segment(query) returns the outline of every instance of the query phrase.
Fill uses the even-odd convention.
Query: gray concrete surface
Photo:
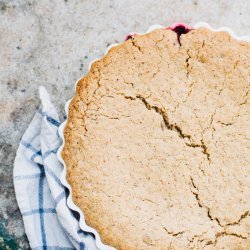
[[[39,104],[37,92],[39,85],[43,85],[47,88],[60,112],[62,120],[64,115],[63,106],[66,100],[73,96],[74,82],[86,72],[89,62],[93,59],[101,56],[109,44],[120,41],[131,31],[144,32],[150,25],[158,23],[166,26],[172,23],[181,21],[191,25],[199,21],[206,21],[214,27],[229,26],[239,35],[250,35],[250,1],[242,0],[209,1],[193,0],[125,0],[42,0],[38,1],[26,0],[0,0],[0,248],[27,249],[28,245],[19,211],[16,203],[12,181],[12,172],[14,156],[20,139]]]

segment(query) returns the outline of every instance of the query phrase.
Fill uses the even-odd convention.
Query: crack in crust
[[[192,191],[191,189],[192,194],[194,195],[198,205],[200,208],[204,208],[207,210],[207,214],[208,218],[212,221],[216,221],[219,226],[224,230],[215,234],[215,238],[214,240],[210,240],[205,244],[208,245],[216,245],[219,238],[221,237],[228,236],[232,236],[240,238],[245,240],[248,238],[246,237],[236,233],[229,233],[227,232],[227,228],[231,226],[239,225],[241,221],[250,215],[249,211],[247,211],[240,216],[239,220],[238,220],[234,222],[223,225],[222,224],[218,218],[213,218],[211,214],[211,209],[207,206],[203,204],[202,203],[198,193],[199,189],[198,188],[195,184],[193,179],[190,175],[191,186],[197,191]],[[193,242],[194,238],[194,236],[191,241],[189,242]]]
[[[205,208],[207,211],[207,217],[212,221],[216,221],[219,226],[222,227],[223,227],[219,219],[215,217],[214,219],[211,214],[211,209],[207,206],[203,204],[202,203],[200,199],[197,186],[195,185],[192,177],[190,177],[191,182],[192,186],[196,191],[195,193],[195,191],[191,191],[193,195],[194,195],[199,207],[201,208]]]
[[[232,236],[246,240],[248,238],[246,237],[245,237],[239,234],[234,233],[220,232],[218,233],[216,233],[215,238],[215,240],[213,241],[209,241],[206,243],[206,247],[207,246],[211,245],[216,246],[217,243],[219,238],[227,236]]]
[[[208,152],[207,146],[204,143],[203,139],[202,139],[200,144],[196,144],[192,138],[191,135],[185,134],[180,127],[176,124],[172,124],[170,121],[166,111],[164,108],[159,108],[158,106],[152,105],[143,97],[139,95],[137,95],[136,98],[135,98],[131,96],[125,96],[126,99],[134,100],[139,99],[145,106],[148,110],[153,110],[161,116],[167,129],[174,131],[178,134],[180,138],[184,139],[188,139],[188,142],[185,142],[185,145],[189,147],[196,148],[201,148],[202,150],[202,152],[206,157],[209,163],[210,163],[210,155]]]
[[[186,77],[188,78],[189,77],[190,69],[190,65],[189,61],[191,58],[191,57],[189,53],[189,48],[187,51],[188,58],[187,56],[185,63],[186,61],[186,70],[187,68]]]
[[[165,227],[162,228],[166,231],[166,232],[174,237],[176,237],[183,234],[185,232],[183,231],[177,232],[175,233],[171,231],[170,231]]]

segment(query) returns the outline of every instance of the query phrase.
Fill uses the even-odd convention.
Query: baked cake
[[[67,167],[67,179],[72,188],[73,200],[84,213],[87,224],[96,229],[104,243],[117,249],[122,250],[209,249],[250,249],[250,154],[249,131],[250,42],[236,40],[225,32],[215,32],[206,28],[191,29],[183,25],[178,25],[172,28],[158,29],[143,35],[132,35],[123,43],[109,50],[103,58],[95,62],[86,76],[79,80],[74,98],[70,103],[68,119],[64,132],[65,144],[62,155]]]

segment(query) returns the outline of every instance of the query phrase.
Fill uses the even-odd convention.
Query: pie
[[[227,32],[216,32],[206,28],[191,29],[183,25],[159,29],[143,35],[132,35],[123,43],[110,49],[104,57],[92,64],[90,72],[78,82],[75,95],[70,104],[67,123],[64,130],[65,144],[62,153],[67,169],[67,179],[72,188],[73,201],[83,211],[87,224],[96,229],[104,243],[120,250],[210,249],[250,249],[250,120],[249,109],[250,67],[250,42],[233,39]]]

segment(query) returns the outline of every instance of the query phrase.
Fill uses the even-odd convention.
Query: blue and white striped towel
[[[92,235],[81,231],[78,221],[66,204],[66,190],[60,181],[60,175],[63,167],[57,158],[56,153],[61,143],[58,133],[58,128],[60,124],[57,112],[50,100],[49,96],[44,87],[40,87],[39,90],[41,102],[41,106],[35,115],[31,123],[23,136],[15,158],[14,167],[14,184],[17,201],[22,214],[26,233],[32,249],[40,250],[58,250],[63,249],[97,250],[94,239]]]

